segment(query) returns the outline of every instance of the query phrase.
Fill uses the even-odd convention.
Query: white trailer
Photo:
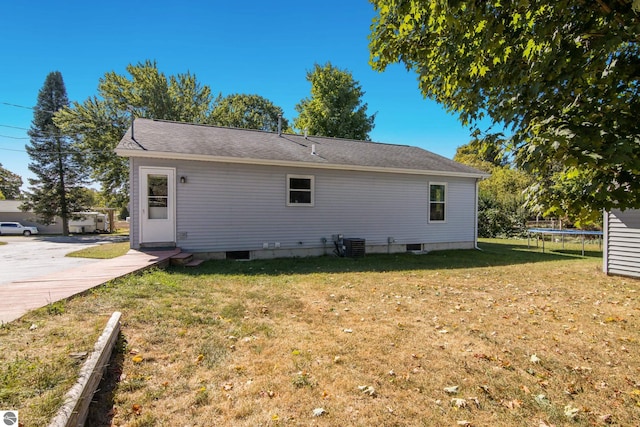
[[[108,215],[98,212],[77,212],[72,214],[76,219],[70,219],[69,224],[69,232],[74,234],[87,233],[95,233],[110,232]]]

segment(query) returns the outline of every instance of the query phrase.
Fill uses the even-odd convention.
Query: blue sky
[[[28,141],[25,129],[30,127],[34,111],[6,104],[28,107],[36,105],[38,93],[49,71],[58,71],[62,73],[70,100],[81,102],[97,93],[98,80],[108,71],[124,74],[126,66],[150,59],[157,61],[158,68],[167,75],[190,72],[203,84],[210,86],[214,94],[228,95],[234,93],[260,94],[283,108],[287,119],[292,120],[297,114],[294,107],[301,99],[310,96],[310,86],[305,77],[315,63],[323,64],[329,61],[335,66],[350,71],[366,93],[364,97],[369,113],[377,113],[374,130],[369,134],[374,141],[418,146],[449,158],[453,156],[457,147],[470,142],[469,131],[435,102],[423,99],[418,89],[416,76],[397,65],[380,74],[370,68],[367,36],[374,13],[372,4],[364,0],[326,0],[321,2],[291,1],[268,2],[248,0],[243,2],[211,1],[113,1],[106,2],[31,0],[0,2],[0,163],[6,168],[22,176],[25,183],[31,175],[27,168],[30,159],[23,148]]]

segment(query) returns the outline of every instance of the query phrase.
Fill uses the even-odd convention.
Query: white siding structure
[[[604,251],[603,255],[604,259],[604,273],[611,274],[622,275],[636,277],[640,277],[640,210],[614,210],[604,214]]]
[[[18,207],[24,202],[20,200],[0,200],[0,221],[15,222],[19,222],[23,225],[28,226],[33,226],[38,228],[40,234],[62,234],[62,221],[60,217],[54,217],[54,223],[46,225],[39,222],[36,214],[30,211],[26,212],[23,211]]]
[[[118,154],[130,156],[131,198],[131,247],[136,248],[154,245],[141,241],[141,228],[145,226],[145,201],[141,199],[141,172],[153,168],[175,171],[175,198],[175,242],[162,242],[196,253],[205,258],[223,258],[231,252],[248,252],[250,258],[280,257],[331,254],[334,248],[333,235],[365,239],[367,253],[462,248],[474,248],[477,240],[476,223],[477,183],[485,174],[414,147],[309,137],[308,143],[302,136],[283,135],[235,129],[219,149],[228,153],[221,157],[208,145],[201,152],[184,152],[185,146],[167,154],[146,141],[150,138],[160,138],[158,128],[169,126],[170,139],[177,148],[180,140],[190,138],[179,133],[200,126],[136,119],[134,140],[125,135],[117,150]],[[430,183],[445,187],[444,220],[430,220]],[[237,152],[239,157],[267,149],[269,144],[282,144],[281,138],[286,138],[291,146],[280,147],[285,158],[280,161],[270,150],[264,151],[272,159],[236,158],[227,154]],[[385,150],[384,156],[391,166],[352,164],[340,144],[354,152],[360,161],[376,162],[379,155],[366,150]],[[299,179],[307,186],[301,190],[311,202],[292,203],[288,184],[297,185],[290,179]],[[243,148],[247,135],[261,140],[260,147]],[[215,138],[225,128],[203,127],[212,134],[196,137]],[[408,170],[397,166],[405,161],[401,157],[409,150]],[[302,154],[287,151],[301,149],[312,160],[306,163]],[[415,168],[421,162],[429,162],[429,169]],[[317,154],[307,149],[313,144]],[[425,160],[415,159],[424,153]],[[324,155],[321,162],[315,157]],[[236,132],[241,140],[234,140]],[[338,165],[331,158],[339,158]]]

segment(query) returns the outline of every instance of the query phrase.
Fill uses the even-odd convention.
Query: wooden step
[[[202,259],[192,259],[192,260],[184,265],[186,267],[196,267],[203,263],[205,261]]]
[[[181,252],[171,257],[171,265],[185,266],[187,264],[193,260],[193,254],[185,252]]]

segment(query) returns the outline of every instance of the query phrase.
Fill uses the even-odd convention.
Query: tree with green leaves
[[[577,2],[573,0],[519,1],[416,1],[371,0],[377,12],[370,36],[371,65],[382,72],[389,64],[401,62],[417,73],[420,89],[424,96],[437,101],[459,116],[464,124],[476,124],[484,118],[512,132],[507,148],[517,165],[538,180],[550,176],[559,164],[561,188],[553,189],[546,185],[534,186],[528,202],[559,216],[567,215],[580,219],[599,217],[603,208],[640,208],[640,121],[636,118],[640,107],[640,0]]]
[[[496,133],[486,137],[480,137],[476,134],[474,138],[467,144],[458,147],[454,156],[454,160],[487,172],[491,172],[492,168],[506,166],[509,164],[508,159],[501,147],[502,147],[504,139],[504,135],[500,133]]]
[[[311,84],[311,97],[303,99],[294,107],[299,114],[294,120],[294,127],[303,132],[307,131],[313,135],[346,138],[361,140],[369,140],[369,133],[374,127],[375,114],[367,116],[367,104],[362,102],[362,98],[365,93],[349,71],[339,69],[328,62],[324,65],[315,64],[314,69],[308,72],[306,78]]]
[[[495,150],[497,140],[474,139],[468,144],[458,147],[453,160],[490,173],[490,177],[480,182],[479,186],[478,215],[478,233],[480,237],[508,237],[521,235],[525,232],[526,222],[531,215],[531,211],[525,207],[525,191],[532,183],[532,177],[508,162],[506,158]]]
[[[211,110],[212,97],[210,87],[200,85],[195,76],[189,73],[168,77],[159,70],[155,61],[148,61],[126,67],[128,75],[122,75],[109,71],[100,81],[98,87],[98,95],[89,98],[82,103],[76,102],[56,115],[55,122],[65,133],[71,136],[75,146],[84,151],[84,163],[91,171],[92,178],[100,183],[106,200],[115,205],[122,207],[128,203],[128,160],[114,155],[113,150],[131,124],[132,116],[146,118],[201,123],[207,123]]]
[[[39,92],[31,128],[28,132],[30,142],[25,148],[30,157],[29,170],[35,174],[35,178],[29,178],[30,185],[26,200],[22,205],[21,209],[34,211],[42,223],[49,224],[54,223],[56,215],[61,217],[63,234],[69,235],[68,222],[74,212],[85,210],[84,199],[80,196],[87,177],[80,163],[81,155],[72,146],[71,142],[60,130],[53,120],[54,114],[70,104],[61,72],[56,71],[48,74],[42,88]]]
[[[275,105],[269,100],[259,95],[251,94],[233,94],[225,97],[218,97],[214,103],[215,105],[209,119],[209,123],[218,126],[252,129],[274,132],[278,130],[278,126],[279,116],[281,119],[281,130],[286,131],[289,127],[288,122],[283,116],[283,109]]]
[[[18,175],[4,168],[0,162],[0,199],[19,199],[21,195],[21,187],[23,183],[22,178]]]

